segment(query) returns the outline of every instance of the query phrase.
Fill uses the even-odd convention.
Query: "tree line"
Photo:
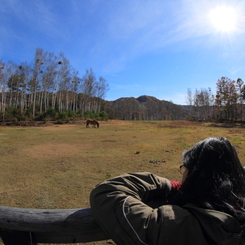
[[[104,98],[109,86],[106,80],[101,76],[97,79],[92,69],[87,69],[82,77],[79,77],[78,71],[71,66],[69,61],[62,52],[57,55],[37,47],[34,57],[34,61],[29,64],[25,62],[18,64],[11,62],[6,63],[0,60],[0,120],[19,120],[42,119],[46,117],[55,118],[67,115],[74,116],[92,116],[102,117],[107,115],[102,109]]]
[[[194,93],[189,89],[188,89],[186,98],[189,111],[189,119],[197,119],[201,120],[214,119],[219,121],[238,120],[242,121],[244,116],[244,108],[245,92],[245,88],[244,81],[240,78],[233,80],[229,78],[225,77],[221,77],[216,84],[216,94],[213,94],[210,88],[206,89],[196,89]]]
[[[80,77],[78,71],[72,67],[69,61],[62,52],[56,54],[37,48],[35,52],[34,59],[31,63],[24,62],[17,64],[11,61],[7,63],[0,60],[0,121],[43,120],[67,120],[78,117],[87,118],[92,118],[100,120],[111,118],[112,119],[116,118],[126,120],[180,120],[185,118],[189,119],[208,120],[214,119],[219,120],[242,120],[244,115],[245,86],[242,79],[232,80],[226,77],[221,77],[216,84],[217,87],[216,94],[213,94],[210,88],[206,89],[204,88],[192,90],[188,88],[187,95],[187,106],[179,106],[167,101],[161,101],[151,96],[141,96],[137,99],[133,98],[121,98],[115,101],[109,102],[104,99],[109,86],[106,80],[101,76],[97,79],[92,69],[86,69],[84,74]]]

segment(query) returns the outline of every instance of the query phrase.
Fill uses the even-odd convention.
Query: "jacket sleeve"
[[[158,233],[161,228],[162,215],[158,208],[153,208],[147,204],[151,202],[155,199],[166,199],[167,195],[171,192],[171,184],[169,180],[157,176],[149,173],[136,173],[134,174],[126,174],[103,182],[94,188],[91,193],[90,200],[92,211],[95,219],[107,235],[113,239],[118,244],[124,245],[139,244],[157,244],[156,240],[159,235]]]

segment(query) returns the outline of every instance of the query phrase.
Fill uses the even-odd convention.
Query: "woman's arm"
[[[147,204],[156,199],[160,199],[164,200],[171,191],[172,187],[171,182],[164,178],[148,173],[136,173],[134,174],[126,174],[103,182],[93,189],[91,193],[91,206],[95,219],[106,233],[118,244],[126,245],[135,244],[146,244],[150,241],[154,244],[153,240],[158,238],[161,225],[159,219],[162,214],[160,214],[158,209],[154,209]]]

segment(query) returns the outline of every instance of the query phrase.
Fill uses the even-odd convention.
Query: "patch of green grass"
[[[179,145],[183,148],[191,148],[192,145],[188,144],[183,142],[184,143],[182,143]]]
[[[245,139],[240,137],[234,137],[234,139],[233,137],[231,141],[233,144],[237,144],[242,142],[245,141]]]

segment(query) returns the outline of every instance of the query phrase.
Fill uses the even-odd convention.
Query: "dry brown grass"
[[[178,168],[181,163],[181,155],[183,151],[189,148],[198,141],[211,136],[220,136],[227,137],[237,148],[240,159],[244,164],[245,156],[245,143],[244,128],[228,128],[211,126],[207,123],[198,123],[182,121],[161,121],[145,122],[109,121],[100,123],[100,128],[86,128],[84,124],[65,125],[42,127],[0,127],[0,142],[1,166],[0,177],[1,181],[0,188],[0,206],[7,206],[29,208],[82,208],[89,207],[89,193],[96,184],[105,179],[127,172],[148,171],[177,181],[181,179]],[[107,244],[105,242],[90,244]]]

